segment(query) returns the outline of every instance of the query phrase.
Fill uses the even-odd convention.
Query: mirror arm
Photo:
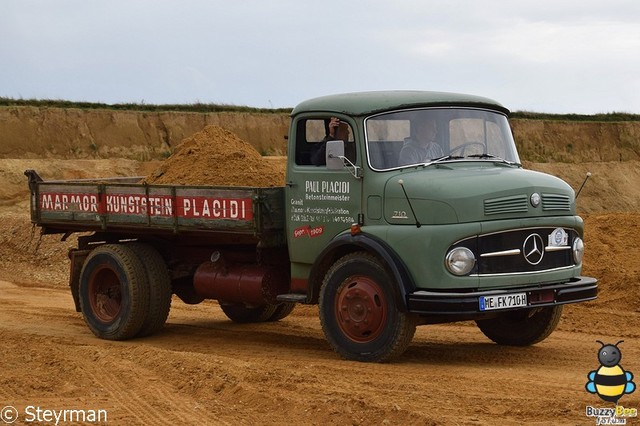
[[[345,162],[354,169],[351,172],[353,176],[357,179],[363,178],[362,177],[361,169],[350,161],[347,157],[343,156],[339,156],[337,157],[344,161]]]

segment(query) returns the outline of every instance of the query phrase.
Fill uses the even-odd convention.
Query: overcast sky
[[[469,93],[493,98],[514,111],[567,113],[640,112],[640,0],[524,0],[386,0],[317,1],[297,0],[54,0],[0,0],[0,96],[22,99],[55,99],[109,103],[218,103],[264,107],[292,107],[304,99],[334,93],[369,90],[410,89]]]

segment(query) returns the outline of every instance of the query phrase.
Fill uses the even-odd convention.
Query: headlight
[[[582,262],[583,257],[584,253],[584,245],[583,241],[579,238],[577,237],[574,241],[572,246],[573,258],[576,264],[581,264]]]
[[[463,247],[458,247],[450,251],[447,255],[445,260],[445,264],[447,268],[452,274],[460,276],[468,274],[474,267],[476,261],[473,252],[467,248]]]

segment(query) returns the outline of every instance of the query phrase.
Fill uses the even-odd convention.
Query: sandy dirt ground
[[[228,320],[214,301],[190,306],[175,298],[165,330],[151,337],[123,342],[106,341],[95,338],[74,308],[68,286],[66,250],[74,244],[74,236],[62,243],[59,236],[42,236],[30,226],[24,169],[33,168],[49,179],[131,175],[145,176],[159,164],[112,160],[0,160],[0,177],[5,181],[0,194],[0,406],[14,406],[19,414],[17,424],[27,423],[29,414],[40,410],[106,410],[109,424],[332,424],[375,425],[596,424],[596,420],[585,415],[586,406],[613,407],[584,390],[588,372],[599,368],[597,339],[611,344],[623,340],[621,365],[640,379],[640,258],[639,254],[640,212],[624,206],[610,212],[607,196],[620,201],[611,188],[592,186],[582,201],[587,229],[584,273],[600,279],[601,292],[598,301],[566,307],[559,327],[547,340],[528,348],[501,347],[487,340],[473,323],[420,326],[410,347],[400,359],[390,364],[367,364],[343,361],[331,350],[322,333],[316,307],[299,306],[290,316],[276,323],[236,324]],[[602,167],[600,182],[615,182],[620,167]],[[640,408],[640,390],[619,400],[624,407]],[[640,198],[638,192],[624,194],[632,200]],[[626,173],[623,180],[635,179],[634,173]],[[640,188],[638,178],[627,187]],[[627,420],[627,424],[639,424],[637,418]],[[584,166],[575,165],[577,177]],[[639,164],[625,165],[637,171]]]

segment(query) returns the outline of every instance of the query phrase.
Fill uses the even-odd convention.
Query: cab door
[[[286,233],[291,264],[292,292],[305,292],[310,268],[320,253],[335,236],[350,228],[351,224],[356,223],[361,210],[362,181],[355,177],[354,168],[349,166],[338,170],[328,170],[324,161],[324,155],[320,155],[327,140],[344,140],[345,155],[353,165],[358,165],[361,160],[355,141],[354,124],[346,117],[336,116],[340,121],[340,129],[333,138],[329,136],[329,125],[332,115],[310,115],[295,118],[290,137],[294,138],[290,146],[295,147],[295,155],[288,154],[287,183],[285,194],[286,211],[288,219]]]

